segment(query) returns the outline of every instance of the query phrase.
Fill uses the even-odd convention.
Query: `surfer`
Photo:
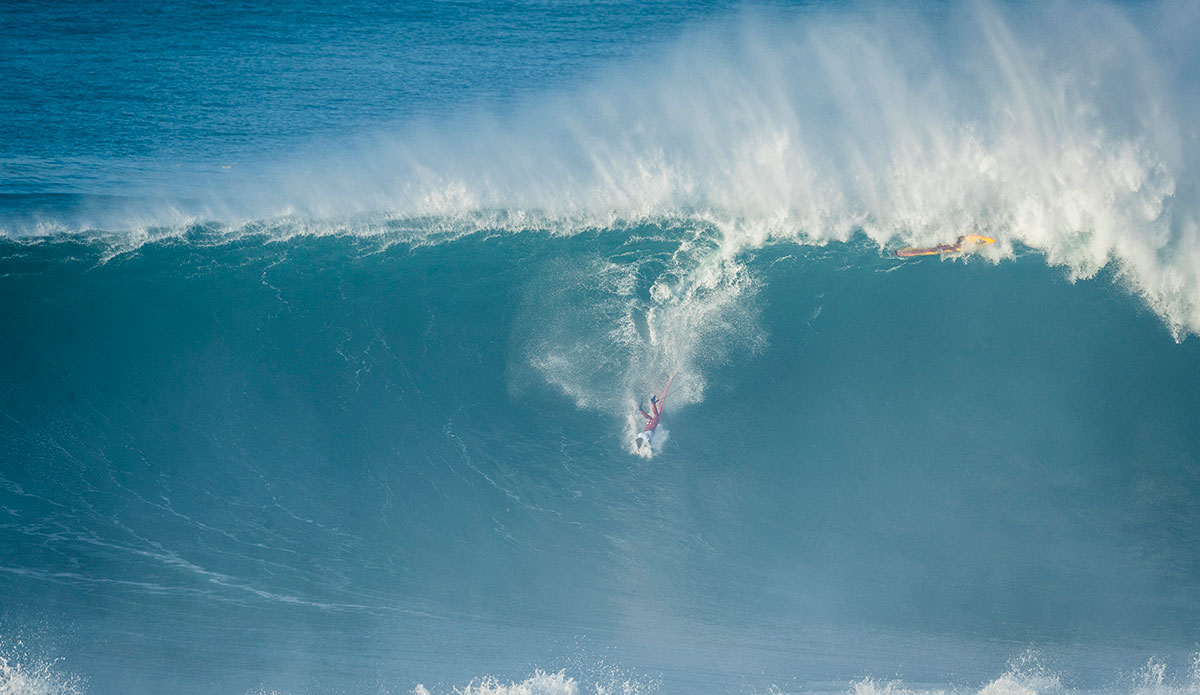
[[[954,244],[943,244],[932,247],[908,247],[896,251],[896,256],[903,258],[968,252],[977,247],[989,245],[995,242],[993,238],[980,235],[964,235],[957,238]]]
[[[638,434],[636,440],[636,445],[639,450],[644,446],[650,446],[655,432],[658,425],[661,412],[661,406],[660,402],[654,394],[650,399],[651,404],[650,408],[652,415],[646,412],[646,409],[639,406],[639,412],[647,421],[643,431]]]
[[[636,447],[639,451],[644,447],[650,447],[659,422],[664,401],[669,391],[673,376],[668,381],[661,400],[655,394],[650,397],[650,412],[639,405],[639,411],[646,421],[644,428],[637,436],[635,441]]]

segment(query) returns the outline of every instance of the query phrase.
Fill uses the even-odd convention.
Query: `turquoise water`
[[[438,3],[252,6],[185,2],[150,6],[6,4],[0,11],[0,73],[7,75],[0,146],[0,693],[209,693],[1188,693],[1200,689],[1200,346],[1200,229],[1194,173],[1197,12],[1187,5],[935,6],[899,11],[860,5]],[[653,455],[636,455],[636,405],[676,373]],[[898,260],[896,248],[949,242],[966,232],[998,239],[973,255]]]

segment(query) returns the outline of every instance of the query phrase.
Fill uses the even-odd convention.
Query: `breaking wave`
[[[128,244],[207,229],[218,236],[344,234],[388,237],[408,243],[449,238],[479,230],[547,230],[558,234],[680,220],[716,229],[715,250],[723,259],[782,240],[821,244],[863,233],[879,246],[940,243],[971,231],[999,239],[988,255],[997,261],[1029,247],[1083,279],[1112,264],[1125,284],[1160,314],[1177,337],[1200,330],[1200,218],[1195,170],[1198,135],[1194,129],[1196,52],[1183,38],[1198,22],[1194,5],[1170,2],[1129,9],[1094,2],[1008,7],[977,3],[946,10],[902,11],[873,7],[744,13],[737,21],[693,29],[673,46],[600,74],[578,91],[545,95],[504,112],[475,113],[362,138],[332,151],[221,173],[186,202],[109,204],[77,219],[42,218],[8,225],[10,235],[85,228],[115,233],[113,243]]]

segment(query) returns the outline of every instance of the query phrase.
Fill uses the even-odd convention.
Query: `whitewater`
[[[868,694],[1200,693],[1200,342],[1200,258],[1199,11],[1189,3],[930,3],[901,8],[865,3],[327,4],[295,0],[270,9],[234,1],[153,6],[11,3],[0,9],[0,74],[6,75],[0,165],[0,693],[832,693]],[[637,409],[676,374],[653,452],[636,450]],[[967,233],[997,239],[971,252],[901,260],[898,248],[946,244]]]

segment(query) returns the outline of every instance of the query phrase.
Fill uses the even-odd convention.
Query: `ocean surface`
[[[797,695],[1200,694],[1200,42],[1200,8],[1194,2],[876,3],[309,1],[6,2],[0,3],[0,694]],[[652,452],[636,450],[637,411],[675,375]],[[965,233],[997,240],[966,252],[901,260],[898,248],[949,244]]]

